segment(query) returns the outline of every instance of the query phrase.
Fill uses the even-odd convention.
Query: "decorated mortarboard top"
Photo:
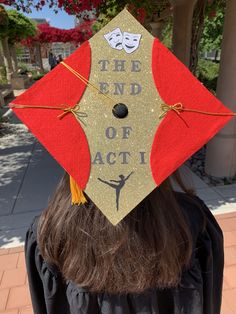
[[[13,101],[12,106],[15,112],[50,153],[72,177],[72,181],[82,190],[84,190],[112,224],[116,225],[157,186],[170,175],[188,158],[211,138],[227,122],[231,119],[231,112],[209,92],[202,85],[176,57],[145,29],[125,8],[124,10],[88,41],[32,87]]]

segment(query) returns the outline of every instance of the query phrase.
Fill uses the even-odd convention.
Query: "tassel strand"
[[[72,201],[72,205],[77,205],[86,203],[87,201],[82,190],[79,187],[75,180],[70,176],[70,186]]]

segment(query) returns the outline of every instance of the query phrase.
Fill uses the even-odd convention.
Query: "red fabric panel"
[[[14,111],[21,120],[26,124],[29,129],[49,152],[60,164],[76,181],[81,189],[84,189],[88,180],[90,171],[90,155],[88,143],[84,132],[80,124],[71,113],[67,114],[61,121],[57,116],[64,112],[59,110],[43,109],[16,109],[15,107]],[[13,104],[49,106],[61,107],[74,106],[81,98],[86,87],[86,85],[67,69],[62,65],[59,64],[49,73],[32,86],[32,87],[13,101]],[[88,79],[89,78],[91,62],[91,52],[89,42],[86,42],[64,61]]]
[[[213,116],[209,116],[196,113],[182,112],[181,116],[187,124],[187,126],[183,121],[175,112],[171,111],[165,117],[160,124],[156,132],[151,152],[150,160],[153,177],[157,185],[158,185],[170,175],[190,157],[194,153],[198,150],[216,134],[232,117]],[[161,97],[166,104],[171,105],[181,102],[185,108],[192,108],[204,111],[217,112],[231,112],[228,108],[224,107],[221,102],[212,95],[191,73],[169,50],[155,38],[153,46],[152,67],[154,80],[158,91]]]

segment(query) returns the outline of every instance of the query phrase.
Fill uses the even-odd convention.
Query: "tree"
[[[36,32],[36,28],[34,24],[26,17],[22,14],[14,10],[5,11],[4,7],[0,6],[0,21],[1,25],[0,32],[0,37],[5,67],[6,67],[8,82],[13,74],[13,72],[17,70],[17,61],[15,49],[15,43],[20,41],[24,38],[26,38],[29,36],[33,36]]]
[[[8,33],[9,43],[14,43],[30,36],[34,36],[36,33],[36,25],[28,18],[15,10],[8,10],[7,12],[9,21],[7,33]]]
[[[158,12],[169,6],[169,0],[158,0],[154,1],[150,0],[107,0],[109,1],[101,0],[38,0],[0,0],[0,4],[1,3],[12,6],[18,10],[23,10],[23,12],[31,12],[31,8],[33,7],[39,10],[47,4],[57,12],[59,9],[63,9],[69,14],[75,15],[80,17],[81,13],[86,20],[86,14],[84,17],[84,13],[86,10],[90,11],[95,9],[98,15],[100,14],[104,14],[108,16],[114,12],[118,13],[120,11],[127,5],[132,9],[134,15],[141,18],[144,13],[151,16],[153,12]]]
[[[0,6],[0,38],[2,50],[3,57],[4,63],[6,70],[7,76],[7,80],[10,80],[10,77],[13,71],[12,63],[11,61],[9,48],[8,43],[8,32],[9,18],[7,12],[3,6]]]
[[[16,43],[30,36],[34,36],[36,33],[36,27],[34,23],[29,19],[27,17],[20,13],[15,10],[9,10],[8,12],[7,10],[9,20],[8,29],[8,42],[14,71],[18,70],[17,69],[17,60],[15,46]]]
[[[0,7],[0,27],[1,25],[0,30],[0,38],[2,38],[6,36],[7,35],[8,27],[9,20],[7,12],[5,9],[1,4]]]
[[[14,7],[17,10],[21,10],[24,12],[29,13],[31,12],[31,8],[33,7],[39,10],[44,6],[47,4],[56,11],[58,11],[58,9],[64,9],[68,14],[72,14],[75,15],[85,10],[91,10],[92,8],[96,8],[104,2],[103,0],[84,1],[68,0],[15,0],[0,0],[0,3]]]
[[[220,49],[223,36],[223,27],[226,5],[226,0],[222,1],[219,1],[215,2],[215,4],[208,7],[206,13],[204,24],[204,28],[202,36],[200,43],[200,50],[203,51],[214,51],[218,52]]]

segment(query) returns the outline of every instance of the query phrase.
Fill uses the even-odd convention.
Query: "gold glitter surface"
[[[115,102],[100,96],[87,87],[85,92],[80,102],[81,111],[89,115],[85,120],[87,126],[82,126],[88,139],[92,161],[90,178],[85,191],[112,224],[116,225],[121,220],[155,188],[150,167],[150,153],[155,133],[160,122],[158,118],[162,101],[153,82],[152,69],[152,47],[154,38],[146,31],[126,9],[119,14],[90,40],[92,55],[91,71],[89,81],[99,87],[101,82],[105,82],[110,96]],[[131,53],[127,53],[124,49],[118,50],[110,47],[104,35],[119,27],[122,32],[141,34],[141,41],[138,49]],[[113,116],[112,109],[115,103],[123,103],[127,105],[129,112],[127,118],[119,119]],[[124,83],[124,93],[120,95],[114,95],[115,88],[113,83]],[[131,83],[139,84],[142,88],[141,92],[136,95],[130,95]],[[115,71],[115,60],[125,60],[125,71]],[[141,61],[141,65],[137,62],[140,72],[131,71],[132,61]],[[100,60],[106,60],[106,71],[102,71]],[[119,201],[119,208],[117,209],[117,197]],[[143,161],[142,156],[145,156],[145,165]]]

